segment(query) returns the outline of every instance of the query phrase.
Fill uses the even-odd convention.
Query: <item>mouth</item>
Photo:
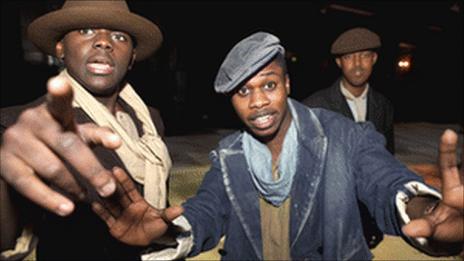
[[[252,124],[255,129],[260,129],[262,130],[267,129],[273,126],[275,120],[276,114],[275,112],[268,111],[264,111],[251,115],[249,118],[250,123]]]
[[[87,70],[93,74],[98,75],[109,75],[113,73],[114,69],[114,65],[111,59],[109,59],[106,57],[101,56],[91,57],[86,65]]]
[[[353,71],[355,76],[358,77],[362,76],[364,74],[364,70],[360,69],[356,69]]]

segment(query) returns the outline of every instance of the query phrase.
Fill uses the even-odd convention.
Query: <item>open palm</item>
[[[181,214],[183,210],[181,207],[172,207],[165,210],[159,210],[152,207],[146,202],[137,190],[133,182],[121,168],[115,168],[113,172],[118,184],[117,190],[113,196],[103,199],[103,203],[94,202],[92,205],[95,212],[105,221],[109,228],[112,235],[117,239],[129,245],[146,246],[165,234],[171,221]]]
[[[421,218],[413,220],[403,228],[403,232],[407,235],[413,237],[427,237],[440,244],[462,245],[464,238],[464,168],[461,164],[461,170],[458,169],[457,158],[457,149],[458,137],[453,131],[448,130],[441,136],[439,162],[441,175],[442,175],[442,194],[443,198],[435,209],[430,214],[426,215]],[[464,161],[464,154],[462,154],[463,158]]]

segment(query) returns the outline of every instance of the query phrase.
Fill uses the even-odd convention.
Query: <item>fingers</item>
[[[175,219],[182,214],[184,210],[183,207],[179,206],[174,206],[168,208],[163,211],[162,210],[161,216],[163,220],[167,223],[170,223]]]
[[[440,166],[442,170],[443,171],[447,171],[450,169],[457,167],[457,155],[456,157],[457,149],[457,142],[458,138],[456,133],[454,131],[447,129],[442,135],[439,149],[440,151]]]
[[[64,77],[59,77],[59,76],[50,79],[47,84],[48,91],[47,96],[47,103],[46,101],[47,108],[51,115],[62,125],[64,130],[75,131],[74,115],[72,106],[73,94],[71,87]]]
[[[443,193],[444,201],[447,205],[459,208],[464,210],[464,199],[462,195],[464,195],[464,188],[462,178],[457,167],[457,144],[458,138],[455,132],[450,130],[446,130],[441,138],[440,147],[440,167],[442,175],[442,182],[443,186],[442,189]]]
[[[103,167],[90,148],[86,145],[82,139],[72,132],[54,133],[52,135],[41,135],[42,141],[46,144],[57,154],[68,162],[85,179],[96,189],[100,196],[106,197],[114,193],[116,186],[110,172]]]
[[[88,123],[90,124],[82,124],[77,126],[77,129],[80,136],[87,144],[102,145],[106,148],[111,149],[116,149],[120,147],[122,143],[121,139],[118,135],[114,134],[112,130],[106,127],[100,127],[94,124]]]
[[[31,166],[36,174],[67,192],[68,193],[80,199],[86,198],[83,190],[79,185],[60,159],[46,146],[37,139],[30,136],[30,133],[18,133],[13,129],[5,132],[5,145],[2,149],[2,165],[12,166],[1,173],[13,182],[22,176],[22,172],[15,171],[15,166],[12,162],[17,162],[19,168],[23,165]],[[10,139],[15,139],[16,143],[10,145]]]
[[[111,195],[105,199],[102,199],[102,205],[106,210],[107,214],[108,214],[115,218],[118,218],[124,210],[130,206],[132,202],[136,202],[138,200],[143,200],[132,181],[122,168],[115,167],[113,170],[113,174],[115,178],[116,182],[116,192]]]
[[[74,209],[74,204],[70,200],[51,189],[41,181],[27,165],[19,159],[11,156],[2,152],[1,157],[2,158],[1,171],[2,175],[9,184],[22,195],[42,207],[61,216],[69,215]],[[8,175],[4,175],[4,173],[9,173]]]
[[[123,169],[119,168],[120,167],[116,167],[114,168],[113,169],[113,174],[115,178],[124,190],[126,195],[129,197],[132,202],[137,202],[144,199],[136,188],[133,182]]]
[[[402,227],[402,230],[404,234],[410,237],[428,237],[432,236],[433,232],[432,224],[426,219],[417,219],[412,221],[406,225]]]
[[[101,204],[97,202],[93,202],[92,204],[92,208],[95,213],[105,222],[110,229],[115,223],[115,218],[111,215],[109,211],[104,208]]]

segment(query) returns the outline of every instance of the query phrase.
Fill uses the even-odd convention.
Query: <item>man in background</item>
[[[369,80],[378,58],[378,54],[376,50],[381,46],[381,42],[380,38],[377,34],[366,28],[356,27],[341,33],[331,46],[331,52],[335,57],[335,62],[342,72],[342,76],[330,87],[317,92],[304,99],[303,103],[311,107],[322,107],[340,113],[356,122],[362,122],[369,121],[373,123],[377,131],[383,134],[386,139],[386,147],[392,153],[394,153],[394,129],[393,123],[394,117],[392,104],[385,96],[378,92],[370,85]]]

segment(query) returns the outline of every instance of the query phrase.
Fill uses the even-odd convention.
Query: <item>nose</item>
[[[263,107],[269,104],[270,103],[270,99],[267,97],[266,93],[262,90],[258,89],[258,90],[253,91],[251,95],[249,104],[250,108],[254,108],[258,109]]]
[[[106,51],[110,52],[114,49],[113,48],[111,41],[111,36],[109,33],[105,32],[98,31],[95,40],[93,47],[98,49],[102,49]]]
[[[361,64],[361,55],[357,54],[355,54],[353,58],[354,58],[354,63],[357,67],[358,66]]]

